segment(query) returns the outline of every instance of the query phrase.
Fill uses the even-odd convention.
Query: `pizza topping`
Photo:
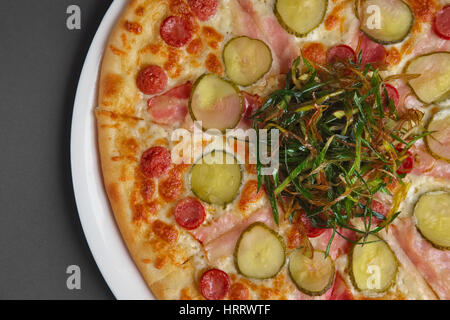
[[[174,210],[174,216],[177,223],[182,227],[188,230],[192,230],[195,229],[201,225],[205,219],[206,216],[205,209],[200,201],[192,197],[189,197],[184,199],[177,203]]]
[[[417,228],[422,236],[426,239],[436,248],[443,250],[450,250],[450,193],[442,191],[433,192],[427,193],[421,196],[417,202],[414,209],[414,213]]]
[[[281,237],[274,231],[261,222],[256,222],[248,226],[242,233],[236,245],[234,254],[236,267],[240,273],[249,278],[264,279],[271,278],[277,275],[285,263],[285,246]]]
[[[371,40],[367,37],[365,35],[361,35],[360,46],[360,52],[362,52],[361,64],[365,67],[366,64],[370,64],[375,67],[379,66],[385,63],[386,56],[387,54],[386,50],[383,45],[377,43]]]
[[[141,170],[145,176],[152,178],[157,178],[163,175],[168,171],[171,164],[171,156],[169,151],[167,148],[159,146],[154,146],[145,151],[142,155],[140,163]]]
[[[327,230],[324,228],[316,227],[312,224],[311,219],[306,216],[306,213],[302,212],[297,216],[299,221],[302,225],[305,230],[306,234],[309,238],[314,238],[319,236]],[[313,221],[316,223],[316,220]]]
[[[389,102],[386,96],[385,97],[384,89],[386,90],[387,94],[387,95],[392,101],[395,107],[397,107],[399,103],[400,99],[400,96],[397,89],[393,86],[389,84],[385,84],[383,89],[382,92],[382,97],[384,101],[385,107],[386,112],[388,109]]]
[[[431,155],[437,159],[438,159],[450,162],[450,113],[447,108],[443,110],[439,112],[434,115],[427,125],[427,130],[434,133],[430,135],[425,137],[425,143],[427,148]]]
[[[250,297],[250,293],[248,287],[240,282],[237,282],[232,284],[230,289],[229,298],[231,300],[248,300]]]
[[[241,186],[242,174],[241,168],[234,156],[223,151],[216,150],[205,155],[198,161],[194,165],[191,170],[191,175],[190,180],[193,193],[202,200],[208,203],[224,206],[235,199]]]
[[[188,0],[189,5],[192,11],[199,20],[204,21],[208,20],[210,18],[214,15],[216,14],[218,6],[218,0]]]
[[[172,243],[176,241],[178,236],[178,231],[172,226],[163,222],[160,220],[155,220],[152,225],[152,229],[155,234],[162,239],[167,242]]]
[[[296,249],[291,254],[289,258],[289,265],[288,269],[291,278],[300,291],[311,296],[318,296],[323,294],[330,288],[333,283],[335,271],[334,263],[330,256],[325,256],[325,252],[316,250],[314,253],[313,257],[306,256],[301,249]]]
[[[385,241],[374,235],[369,235],[363,244],[355,244],[350,255],[349,266],[351,279],[355,287],[359,290],[365,292],[372,292],[379,293],[384,292],[389,289],[394,282],[398,267],[397,259],[391,249]]]
[[[152,65],[145,68],[140,71],[136,80],[137,86],[142,93],[150,95],[159,93],[163,91],[166,87],[168,79],[166,72],[160,66]]]
[[[242,98],[238,88],[232,83],[213,74],[205,74],[195,81],[189,103],[189,109],[191,116],[194,121],[201,121],[203,129],[216,129],[222,131],[233,128],[239,123],[242,113]]]
[[[257,39],[254,39],[244,36],[231,39],[225,46],[223,50],[223,58],[225,66],[225,71],[230,80],[239,85],[244,86],[248,86],[254,83],[263,77],[270,69],[272,65],[272,56],[270,48],[262,41]]]
[[[406,73],[420,76],[409,80],[408,83],[411,87],[418,98],[425,103],[430,103],[444,99],[445,99],[450,92],[450,52],[435,52],[437,53],[426,54],[415,58],[409,62],[405,69]]]
[[[347,286],[345,282],[339,272],[337,272],[336,275],[334,282],[332,291],[330,296],[330,300],[354,300],[354,298],[352,294],[350,289]]]
[[[414,157],[412,156],[407,156],[401,163],[401,164],[397,170],[396,173],[399,175],[404,175],[409,173],[413,170],[414,162]]]
[[[430,242],[425,239],[420,234],[415,226],[416,224],[414,216],[409,216],[401,220],[397,224],[393,225],[391,229],[402,249],[436,294],[443,300],[450,300],[450,269],[449,252],[445,250],[440,250],[432,246]]]
[[[333,64],[337,62],[341,62],[344,61],[348,62],[349,60],[355,62],[356,60],[356,56],[354,50],[350,47],[346,45],[340,44],[342,45],[337,45],[333,47],[332,47],[327,51],[326,58],[328,64]]]
[[[191,39],[193,35],[193,29],[190,21],[186,19],[181,16],[169,16],[161,23],[160,30],[160,34],[163,40],[169,45],[175,47],[181,47],[187,44]]]
[[[422,113],[418,110],[408,109],[399,114],[391,104],[386,112],[381,94],[385,82],[376,68],[371,72],[364,71],[364,66],[358,63],[342,62],[338,69],[333,65],[315,68],[304,58],[303,71],[299,70],[300,59],[297,59],[293,64],[283,89],[274,91],[263,106],[254,116],[256,122],[261,128],[278,131],[280,144],[276,150],[280,159],[279,168],[273,175],[256,174],[263,183],[273,211],[274,222],[279,222],[279,211],[278,204],[284,209],[284,213],[292,223],[296,215],[303,210],[307,212],[313,226],[324,226],[331,233],[324,251],[330,252],[334,239],[343,235],[342,230],[355,230],[363,234],[376,233],[393,221],[397,215],[395,210],[391,211],[382,225],[376,226],[370,223],[373,215],[372,200],[379,191],[387,190],[387,186],[393,183],[401,183],[404,176],[395,173],[407,156],[408,150],[419,140],[430,133],[423,130],[421,124]],[[350,219],[354,217],[365,217],[363,226],[353,226]],[[405,145],[405,150],[399,152],[394,148],[401,143]],[[403,169],[408,169],[408,163],[404,162]],[[322,222],[316,220],[323,214]],[[260,160],[256,159],[260,166],[264,167]]]
[[[414,16],[408,4],[401,0],[363,0],[359,5],[359,18],[361,22],[361,30],[370,38],[374,41],[383,44],[391,44],[403,41],[409,34],[414,22]],[[379,12],[379,17],[373,16]]]
[[[327,10],[328,0],[277,0],[275,6],[275,14],[278,19],[280,24],[289,32],[299,37],[305,37],[310,32],[320,25],[324,18]]]
[[[450,40],[450,5],[448,5],[443,8],[435,15],[433,23],[433,29],[436,34],[440,37],[447,40]]]
[[[168,91],[162,95],[152,97],[147,102],[147,109],[151,115],[154,122],[161,124],[177,124],[184,120],[188,112],[188,100],[192,87],[192,83],[188,82]]]
[[[230,279],[227,273],[221,270],[217,269],[211,269],[203,273],[200,280],[200,289],[202,294],[206,299],[211,300],[220,300],[225,298],[228,294],[230,290]]]
[[[244,103],[244,108],[243,117],[246,119],[250,119],[255,112],[263,105],[263,101],[261,97],[255,94],[251,94],[247,92],[243,91],[242,90],[242,95]]]

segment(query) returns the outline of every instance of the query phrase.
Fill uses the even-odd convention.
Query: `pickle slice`
[[[263,41],[243,36],[231,39],[225,46],[223,52],[223,58],[225,67],[225,71],[230,80],[239,85],[244,86],[248,86],[254,83],[263,77],[270,69],[272,65],[272,57],[271,50]]]
[[[236,269],[243,275],[250,278],[263,279],[271,278],[277,275],[285,263],[285,246],[283,240],[278,234],[263,223],[259,222],[255,222],[246,228],[242,233],[236,245],[234,254]]]
[[[315,250],[312,259],[303,254],[301,249],[297,249],[291,253],[289,264],[289,273],[293,281],[296,285],[298,289],[304,293],[313,296],[323,295],[331,286],[334,280],[335,268],[334,263],[330,256],[326,257],[324,251]]]
[[[445,191],[436,191],[427,193],[421,196],[415,206],[414,213],[416,221],[416,226],[422,236],[427,240],[435,247],[442,250],[450,250],[450,193]]]
[[[446,98],[450,92],[450,52],[434,52],[436,53],[426,54],[415,58],[410,61],[405,68],[405,72],[409,74],[419,74],[419,77],[409,80],[408,83],[418,98],[425,103],[430,103],[441,100]]]
[[[298,37],[305,37],[310,32],[320,25],[324,19],[328,4],[328,0],[277,0],[274,9],[275,14],[281,26],[288,32]]]
[[[192,166],[190,179],[191,189],[196,196],[207,203],[223,206],[233,201],[236,197],[240,189],[242,178],[242,172],[241,167],[234,156],[223,151],[216,150],[205,155]]]
[[[427,131],[433,132],[432,134],[427,136],[424,138],[426,146],[429,152],[434,158],[445,161],[450,162],[450,108],[447,108],[435,114],[427,124]]]
[[[368,235],[365,245],[355,244],[350,254],[349,264],[350,276],[355,287],[360,291],[371,293],[381,293],[387,291],[394,282],[398,268],[398,262],[393,252],[385,241],[374,235]]]
[[[225,80],[214,74],[204,74],[196,80],[193,86],[189,102],[189,111],[191,116],[194,121],[201,121],[203,130],[214,129],[222,131],[234,128],[239,122],[241,118],[243,106],[242,96],[238,88],[232,82]]]
[[[409,34],[414,23],[414,16],[408,4],[401,0],[362,0],[356,3],[356,7],[357,13],[361,22],[361,30],[373,41],[383,44],[393,44],[403,41]]]

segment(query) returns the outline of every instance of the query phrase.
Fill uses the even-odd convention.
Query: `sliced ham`
[[[230,211],[225,213],[219,218],[206,225],[202,226],[191,232],[191,233],[200,243],[206,244],[218,236],[223,234],[233,228],[242,218],[237,214]]]
[[[217,261],[219,258],[232,255],[237,241],[242,232],[250,225],[255,222],[262,222],[272,228],[275,227],[272,212],[270,207],[263,207],[251,215],[246,219],[237,222],[230,228],[224,233],[222,235],[216,234],[217,238],[209,242],[203,244],[210,262]],[[217,230],[223,230],[227,228],[216,226]],[[223,221],[218,223],[221,224],[225,222]]]
[[[415,159],[413,169],[411,173],[418,175],[426,175],[431,176],[437,178],[446,179],[450,180],[450,163],[445,161],[436,159],[431,155],[430,155],[427,150],[422,140],[414,145],[411,149]]]
[[[362,51],[362,56],[361,61],[362,67],[369,63],[376,67],[384,63],[386,56],[386,50],[384,46],[375,42],[371,40],[361,33],[360,37],[360,51]]]
[[[335,259],[341,255],[348,253],[352,245],[352,243],[343,238],[338,234],[336,233],[333,239],[333,241],[329,251],[330,256]],[[320,250],[325,251],[332,235],[333,231],[332,229],[327,229],[321,236],[317,238],[317,241],[313,248]],[[343,235],[349,239],[356,241],[358,236],[355,232],[347,229],[339,229],[338,231]]]
[[[413,55],[416,56],[424,54],[431,52],[444,51],[450,51],[450,41],[443,39],[439,37],[433,32],[431,28],[428,32],[421,33],[417,39],[412,47]]]
[[[269,43],[273,50],[278,61],[280,73],[287,73],[289,70],[293,61],[299,56],[300,52],[299,48],[294,41],[294,36],[289,34],[282,28],[275,16],[267,16],[262,18],[262,22],[263,30]]]
[[[440,298],[446,300],[450,299],[450,252],[436,249],[419,234],[415,227],[414,218],[412,217],[403,218],[398,224],[392,226],[393,233],[401,247],[415,266],[421,273],[424,278]]]
[[[351,292],[351,291],[346,284],[339,272],[336,272],[336,275],[331,294],[329,298],[329,300],[354,300],[354,298]]]
[[[169,125],[181,123],[185,118],[188,112],[188,101],[192,87],[192,83],[188,82],[174,88],[161,95],[155,96],[151,98],[147,101],[147,109],[150,114],[153,121],[159,124]]]

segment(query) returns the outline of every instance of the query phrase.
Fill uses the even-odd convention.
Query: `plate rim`
[[[97,135],[95,121],[94,109],[97,105],[97,89],[101,63],[104,51],[111,32],[128,2],[127,0],[114,0],[104,16],[96,32],[86,56],[77,86],[72,115],[70,143],[70,151],[72,182],[77,210],[84,234],[93,257],[103,277],[115,298],[120,300],[143,299],[155,299],[130,255],[115,221],[104,187],[97,145]],[[112,245],[114,250],[108,250]]]

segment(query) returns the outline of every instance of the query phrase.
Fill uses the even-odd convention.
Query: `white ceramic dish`
[[[100,270],[109,287],[117,299],[154,299],[152,294],[130,256],[115,222],[104,187],[102,177],[98,152],[94,111],[97,101],[97,85],[100,65],[106,43],[110,33],[126,4],[128,0],[115,0],[107,12],[94,38],[86,58],[80,78],[75,99],[72,122],[71,135],[71,160],[73,184],[77,206],[83,230],[91,251]]]

